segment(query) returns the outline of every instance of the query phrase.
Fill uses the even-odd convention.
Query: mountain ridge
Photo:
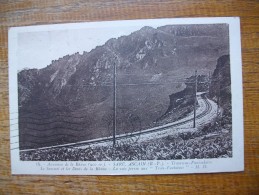
[[[87,125],[83,125],[82,132],[78,134],[77,139],[81,137],[89,139],[110,135],[112,129],[113,97],[113,90],[114,66],[116,67],[117,87],[117,114],[118,133],[128,132],[152,127],[154,122],[166,112],[170,103],[170,95],[182,90],[184,86],[184,79],[193,75],[195,69],[199,70],[200,74],[205,74],[215,69],[216,62],[219,57],[229,52],[228,33],[228,26],[224,24],[216,25],[196,25],[168,26],[156,28],[145,27],[129,35],[109,40],[102,46],[98,46],[89,52],[78,53],[55,60],[48,66],[42,69],[23,70],[18,73],[19,117],[25,116],[27,112],[40,112],[46,117],[50,116],[52,112],[65,113],[69,116],[88,116],[81,120],[87,121]],[[23,119],[23,124],[19,124],[20,132],[28,132],[27,128],[31,123],[30,119]],[[64,124],[57,124],[60,129],[68,127]],[[30,142],[27,138],[23,138],[21,142]],[[55,130],[55,125],[45,127]],[[33,129],[43,129],[34,124]],[[64,138],[64,143],[72,140],[69,138]],[[205,35],[214,35],[219,39],[209,36],[204,38]],[[33,143],[29,146],[26,147],[33,147]],[[71,124],[69,128],[75,127]]]

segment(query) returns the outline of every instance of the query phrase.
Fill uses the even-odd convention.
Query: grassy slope
[[[21,160],[50,161],[89,161],[116,160],[120,161],[127,160],[160,160],[183,159],[187,159],[218,158],[223,158],[232,157],[232,143],[231,134],[228,132],[219,132],[216,128],[214,132],[206,132],[204,128],[203,131],[199,131],[194,133],[181,133],[175,136],[168,136],[156,139],[151,142],[131,142],[129,141],[118,144],[116,147],[108,146],[89,147],[84,149],[72,148],[62,148],[39,150],[28,152],[21,152]]]

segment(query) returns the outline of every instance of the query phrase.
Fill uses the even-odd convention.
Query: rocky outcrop
[[[207,95],[210,99],[214,100],[219,106],[219,117],[220,115],[222,125],[232,125],[231,117],[232,119],[231,96],[231,88],[230,65],[230,60],[229,55],[224,55],[219,57],[217,61],[215,70],[213,72],[212,76],[208,75],[197,75],[197,92],[208,92]],[[157,124],[162,124],[166,123],[170,121],[175,121],[180,119],[184,117],[189,114],[193,110],[195,97],[195,76],[190,76],[192,77],[187,78],[185,83],[186,87],[181,91],[170,95],[170,101],[168,109],[162,117],[160,117]]]
[[[195,94],[195,76],[190,76],[192,77],[187,78],[185,82],[185,87],[182,91],[175,93],[174,93],[169,96],[170,100],[169,106],[167,110],[163,116],[159,118],[157,122],[158,122],[159,125],[178,120],[185,117],[186,116],[192,112],[194,108]],[[207,75],[197,75],[197,92],[207,92],[209,89],[209,76]],[[197,103],[197,107],[199,106]]]
[[[231,130],[232,130],[232,114],[231,93],[231,85],[230,64],[230,56],[228,55],[224,55],[218,59],[216,68],[212,76],[211,81],[209,93],[209,97],[214,100],[218,104],[220,109],[219,118],[219,122],[221,126],[221,128],[225,128]]]

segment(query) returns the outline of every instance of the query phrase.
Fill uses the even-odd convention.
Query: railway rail
[[[116,140],[121,140],[126,138],[138,136],[152,133],[167,130],[165,129],[171,128],[178,127],[185,124],[189,123],[193,121],[193,118],[188,118],[190,119],[175,121],[175,122],[160,126],[151,128],[145,130],[137,131],[139,132],[134,132],[129,135],[130,134],[121,134],[116,136]],[[39,148],[29,149],[19,150],[22,152],[39,150],[56,148],[67,147],[79,147],[85,145],[96,144],[100,143],[111,142],[113,141],[113,137],[111,135],[110,137],[104,138],[100,138],[92,140],[89,140],[72,143],[58,145],[52,146],[43,147]],[[196,116],[196,120],[204,117],[209,113],[211,112],[212,108],[212,106],[208,100],[206,96],[206,93],[204,93],[200,95],[206,106],[204,107],[206,107],[203,112],[202,112]]]

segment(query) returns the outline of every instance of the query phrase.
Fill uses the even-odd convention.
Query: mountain
[[[18,73],[19,114],[20,148],[29,148],[52,145],[96,138],[111,135],[113,124],[114,72],[116,66],[116,110],[117,134],[126,133],[154,126],[154,122],[160,117],[166,113],[170,104],[170,95],[185,88],[184,79],[193,75],[195,70],[200,74],[207,74],[215,69],[215,65],[219,57],[229,52],[228,26],[224,24],[208,24],[204,25],[169,25],[157,28],[145,27],[127,36],[123,36],[116,39],[112,38],[103,45],[95,48],[89,52],[79,53],[65,56],[57,60],[53,60],[51,64],[42,69],[34,69],[24,70]]]

